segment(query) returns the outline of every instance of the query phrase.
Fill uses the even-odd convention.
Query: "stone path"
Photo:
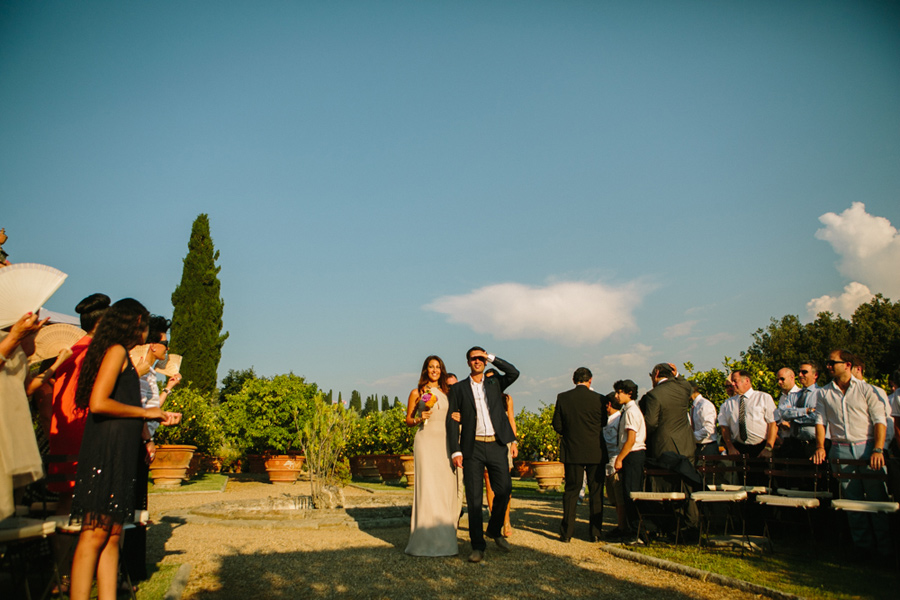
[[[379,492],[375,494],[351,488],[345,488],[350,515],[315,517],[316,525],[298,526],[291,517],[247,520],[223,519],[207,510],[190,512],[198,507],[216,503],[253,502],[308,493],[308,484],[274,485],[260,482],[231,480],[223,493],[180,493],[150,496],[150,510],[154,523],[148,534],[149,560],[170,563],[189,563],[192,568],[184,599],[345,598],[506,598],[515,600],[561,596],[575,598],[733,598],[739,600],[756,596],[613,557],[586,541],[559,542],[554,534],[562,514],[559,498],[512,499],[513,552],[507,555],[490,546],[482,564],[466,563],[469,547],[465,530],[459,533],[460,556],[440,558],[415,558],[402,553],[408,538],[408,519],[395,519],[412,502],[410,492]],[[384,508],[379,518],[394,519],[401,524],[366,528],[374,514],[361,508]],[[586,513],[579,523],[580,533],[587,534]]]

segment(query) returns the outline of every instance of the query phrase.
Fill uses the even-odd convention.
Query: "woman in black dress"
[[[135,506],[135,483],[142,447],[141,436],[145,420],[159,420],[165,425],[177,423],[180,417],[177,413],[166,413],[157,408],[142,409],[138,376],[127,353],[131,348],[146,341],[150,313],[134,299],[123,299],[113,304],[102,319],[84,360],[76,393],[76,405],[89,411],[80,453],[73,497],[72,518],[81,521],[82,528],[72,565],[71,578],[71,600],[88,600],[95,573],[98,581],[98,600],[114,600],[116,596],[120,538],[124,522],[132,519]]]

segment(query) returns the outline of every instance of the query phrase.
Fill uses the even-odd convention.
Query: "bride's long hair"
[[[445,365],[442,359],[436,355],[430,355],[424,361],[420,376],[418,387],[420,393],[423,393],[430,381],[428,374],[428,366],[432,360],[436,360],[440,366],[440,376],[438,380],[438,385],[445,394],[448,392],[447,377],[447,373]]]

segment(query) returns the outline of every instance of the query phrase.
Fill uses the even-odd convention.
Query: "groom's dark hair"
[[[576,384],[582,383],[586,383],[592,379],[592,373],[588,368],[584,367],[580,367],[575,370],[573,377],[573,382]]]
[[[485,352],[484,348],[477,346],[473,346],[473,347],[469,349],[466,353],[467,362],[472,352],[478,350],[482,352]]]

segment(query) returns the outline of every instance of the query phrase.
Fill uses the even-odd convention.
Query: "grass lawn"
[[[849,557],[847,551],[833,547],[833,541],[818,545],[814,550],[811,543],[806,545],[788,546],[783,542],[778,546],[777,553],[745,552],[743,557],[739,549],[708,548],[691,545],[676,546],[655,542],[649,546],[629,549],[640,553],[739,579],[808,598],[848,599],[877,599],[897,597],[898,578],[893,567],[876,568]]]
[[[172,489],[162,489],[156,488],[150,481],[149,488],[149,493],[184,492],[223,491],[228,480],[228,476],[223,474],[215,473],[206,473],[197,475],[189,481],[183,483],[180,487]]]
[[[177,571],[181,565],[177,564],[160,564],[156,565],[148,565],[148,573],[151,575],[149,579],[141,583],[136,594],[137,600],[162,600],[165,596],[174,578]]]

